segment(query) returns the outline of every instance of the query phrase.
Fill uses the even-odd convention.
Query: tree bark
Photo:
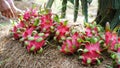
[[[97,16],[95,21],[99,24],[102,24],[100,25],[105,26],[106,22],[109,22],[111,26],[111,29],[113,29],[120,24],[120,0],[98,0],[98,4],[99,3]]]

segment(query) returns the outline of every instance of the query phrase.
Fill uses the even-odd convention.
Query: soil
[[[9,23],[9,20],[1,16],[0,19],[0,24],[2,24],[3,26],[0,25],[0,68],[107,68],[112,65],[112,61],[108,56],[104,56],[104,58],[103,62],[99,65],[85,66],[81,64],[80,60],[78,60],[78,55],[76,54],[70,56],[62,54],[63,53],[60,53],[56,46],[56,45],[53,44],[53,46],[49,45],[47,45],[44,49],[43,53],[39,54],[35,54],[29,53],[26,51],[25,47],[22,46],[22,43],[18,42],[20,41],[14,40],[13,40],[11,35],[10,34],[9,29],[10,31],[11,27]]]

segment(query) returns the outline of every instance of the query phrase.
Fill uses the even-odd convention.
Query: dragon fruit
[[[14,39],[19,39],[20,37],[20,33],[18,33],[18,30],[16,26],[15,25],[11,31],[11,34],[13,34]]]
[[[38,14],[37,9],[33,8],[35,9],[32,8],[30,9],[29,9],[26,11],[25,12],[23,16],[23,19],[27,21],[31,20],[31,17],[35,18],[36,16],[37,18]]]
[[[103,37],[102,36],[103,34],[101,30],[102,30],[102,27],[99,25],[94,24],[96,23],[90,23],[89,25],[88,23],[85,29],[85,33],[83,33],[84,39],[85,37],[84,41],[92,43],[95,43],[99,41],[99,43],[102,43],[100,41],[103,41]]]
[[[118,43],[117,34],[116,33],[112,33],[112,36],[111,39],[109,43],[111,42],[110,47],[109,48],[110,50],[117,50],[115,48],[117,43]],[[112,41],[112,42],[111,41]]]
[[[41,21],[40,26],[41,32],[47,33],[51,33],[54,29],[54,24],[52,18],[51,19],[52,14],[50,13],[42,15],[40,19]]]
[[[36,33],[36,34],[32,36],[28,35],[30,36],[27,36],[27,40],[24,41],[24,42],[27,47],[28,52],[32,51],[35,52],[41,50],[41,49],[45,44],[45,40],[49,35],[50,34],[38,33],[40,34]]]
[[[112,34],[110,30],[110,26],[109,23],[106,23],[106,29],[105,36],[105,40],[106,46],[109,46],[109,43],[112,36]]]
[[[27,28],[25,32],[22,33],[22,38],[19,40],[22,41],[26,40],[29,35],[30,37],[35,29],[35,27],[29,27],[31,28]]]
[[[120,68],[120,37],[118,37],[117,32],[115,30],[111,31],[110,28],[110,27],[109,23],[106,23],[106,27],[105,38],[105,47],[107,47],[109,53],[110,51],[111,55],[111,58],[115,60],[115,65],[119,68]]]
[[[102,51],[100,47],[101,47],[101,41],[104,41],[101,35],[103,34],[101,30],[102,30],[102,27],[99,25],[94,24],[96,23],[88,23],[90,24],[86,23],[85,31],[82,36],[82,39],[83,41],[81,45],[85,46],[83,47],[85,48],[80,48],[79,47],[78,52],[79,50],[83,52],[82,53],[79,58],[83,61],[81,62],[86,65],[91,64],[95,64],[96,62],[100,63],[100,60],[99,60],[101,57],[101,51]]]
[[[101,58],[100,53],[101,52],[100,43],[98,43],[98,42],[93,44],[91,43],[85,45],[85,49],[82,50],[83,52],[81,56],[78,57],[82,60],[83,65],[84,64],[95,64],[97,60],[98,63],[100,63],[100,60],[99,59]]]
[[[102,27],[100,25],[96,25],[96,23],[89,23],[91,24],[87,24],[85,30],[85,36],[90,37],[95,36],[99,36],[99,33],[101,33]]]
[[[12,35],[13,33],[14,39],[19,39],[20,38],[22,33],[24,32],[26,28],[25,29],[25,25],[23,21],[21,21],[16,25],[14,25],[13,29],[11,31]]]
[[[35,53],[40,50],[41,50],[41,49],[45,44],[45,40],[41,40],[40,42],[36,42],[35,40],[30,41],[26,40],[25,43],[27,47],[28,52],[29,52],[33,51]]]
[[[28,52],[30,52],[37,53],[35,52],[41,53],[43,49],[43,48],[46,44],[46,40],[49,40],[46,38],[51,37],[49,38],[53,37],[56,42],[58,42],[63,45],[60,45],[60,52],[64,53],[65,54],[70,54],[70,55],[75,53],[76,52],[81,51],[79,58],[81,59],[83,64],[87,65],[91,64],[95,64],[96,62],[100,63],[101,53],[104,49],[105,49],[109,50],[107,51],[114,54],[111,55],[114,60],[119,68],[120,68],[120,37],[118,37],[116,32],[110,30],[110,27],[108,23],[106,25],[106,30],[104,34],[104,30],[103,32],[102,27],[93,22],[94,23],[85,23],[85,31],[83,32],[76,32],[76,30],[71,29],[68,25],[66,21],[62,22],[59,20],[59,16],[55,15],[57,16],[53,18],[53,15],[51,11],[47,10],[38,10],[36,7],[35,9],[31,8],[33,9],[28,9],[28,10],[24,12],[24,14],[20,16],[18,23],[14,25],[13,29],[11,31],[15,39],[18,39],[23,42]],[[104,44],[104,48],[99,48],[102,47],[103,47]],[[53,36],[54,34],[54,38]]]
[[[29,52],[38,52],[42,51],[42,48],[45,44],[45,40],[46,40],[49,35],[50,37],[50,33],[54,31],[54,27],[53,27],[54,25],[52,17],[52,13],[50,12],[49,12],[45,14],[40,14],[36,8],[32,9],[28,9],[28,10],[24,12],[24,14],[20,16],[19,21],[17,24],[18,25],[15,25],[11,31],[12,32],[15,39],[18,39],[25,44],[28,51]]]
[[[63,22],[59,22],[61,23],[57,26],[56,31],[54,38],[54,40],[56,40],[60,42],[64,41],[65,40],[68,35],[69,37],[70,29],[70,28],[65,21],[63,24]]]
[[[72,37],[69,37],[64,41],[62,46],[61,47],[60,51],[65,54],[72,54],[77,51],[77,50],[80,46],[81,42],[78,41],[78,40],[80,37],[78,33],[77,32],[73,34]]]
[[[118,45],[118,40],[119,40],[116,32],[114,31],[112,32],[110,31],[110,27],[109,23],[106,23],[106,27],[105,38],[105,46],[108,47],[108,50],[115,51],[116,51],[116,47],[115,49],[116,45],[117,43]]]
[[[91,37],[92,35],[92,33],[91,28],[87,27],[85,33],[86,31],[86,36]]]
[[[45,39],[50,35],[47,33],[38,33],[37,30],[36,32],[34,27],[33,27],[32,27],[27,30],[26,31],[25,33],[24,31],[22,38],[23,36],[22,40],[24,40],[24,42],[28,51],[29,52],[33,51],[34,53],[38,51],[41,51],[43,46],[45,45]]]
[[[21,20],[16,24],[18,25],[14,25],[13,29],[11,31],[15,39],[19,39],[22,35],[22,33],[24,33],[26,29],[30,28],[31,27],[33,27],[33,23],[32,26],[31,25],[32,21],[31,23],[29,22],[33,19],[30,17],[35,17],[33,18],[37,17],[38,13],[36,9],[30,9],[26,11],[25,12],[24,14],[20,16],[19,20]]]

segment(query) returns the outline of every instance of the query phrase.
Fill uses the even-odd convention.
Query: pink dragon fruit
[[[109,45],[110,40],[112,36],[112,34],[110,30],[110,26],[108,22],[106,24],[106,29],[105,36],[105,40],[106,46]]]
[[[27,21],[30,19],[32,18],[30,17],[37,17],[38,15],[37,9],[29,9],[26,11],[25,12],[23,16],[23,19]]]
[[[25,42],[24,42],[27,47],[28,52],[33,51],[34,52],[42,50],[41,49],[45,44],[45,39],[50,35],[48,34],[41,33],[37,34],[37,33],[33,36],[28,36],[26,41],[25,39]]]
[[[100,44],[102,40],[103,42],[103,37],[102,36],[103,34],[101,30],[102,30],[102,27],[99,25],[94,24],[96,23],[90,23],[89,25],[88,23],[85,29],[85,33],[83,33],[84,39],[85,37],[84,41],[92,43],[95,43],[99,41]]]
[[[61,47],[60,51],[65,54],[72,54],[77,51],[77,50],[80,46],[81,42],[78,41],[78,40],[80,37],[78,33],[76,31],[76,34],[75,32],[71,38],[69,37],[67,37],[69,38],[64,41],[62,46]]]
[[[11,32],[13,35],[14,39],[19,39],[20,37],[20,33],[18,33],[16,25],[15,27],[14,25],[13,30],[11,30]]]
[[[30,37],[35,29],[35,27],[29,27],[31,28],[27,28],[25,32],[22,33],[22,38],[19,40],[22,41],[26,40],[29,35]]]
[[[61,23],[57,26],[56,31],[56,33],[54,37],[54,40],[56,40],[60,42],[61,42],[66,39],[67,36],[69,36],[70,28],[69,30],[70,27],[64,22],[65,23],[59,22]]]
[[[105,40],[106,46],[109,45],[110,40],[112,36],[113,35],[109,32],[106,32],[105,35]]]
[[[99,59],[101,58],[100,54],[101,50],[100,46],[101,48],[100,44],[102,40],[103,42],[103,38],[101,37],[102,33],[101,29],[102,31],[102,27],[98,25],[97,25],[94,23],[87,24],[89,23],[86,24],[85,33],[83,33],[83,39],[82,37],[83,41],[82,45],[86,48],[82,48],[81,50],[81,48],[78,50],[82,51],[82,55],[79,57],[82,61],[82,63],[86,65],[91,64],[95,64],[96,62],[100,63],[100,60]]]
[[[21,21],[16,25],[15,25],[11,31],[12,35],[13,33],[14,39],[18,39],[22,36],[21,35],[25,30],[25,25],[23,21]]]
[[[86,36],[91,37],[92,37],[92,29],[88,27],[87,26],[85,33],[86,31]]]
[[[49,14],[42,15],[40,19],[41,20],[40,27],[41,32],[47,33],[51,33],[54,28],[54,24],[52,18],[51,19],[52,14],[51,13],[47,13]]]
[[[85,64],[95,64],[96,62],[96,61],[100,63],[99,58],[101,58],[100,54],[101,50],[100,48],[100,44],[98,42],[93,44],[91,43],[85,45],[85,49],[81,51],[83,51],[82,57],[81,55],[79,58],[82,59],[82,63]]]
[[[116,51],[115,46],[116,48],[116,44],[118,43],[118,38],[117,33],[113,31],[112,33],[110,30],[110,26],[108,22],[106,25],[105,40],[105,46],[108,47],[108,50]]]
[[[112,33],[112,35],[111,39],[109,43],[111,42],[109,49],[110,47],[110,50],[115,50],[116,44],[118,43],[117,34],[116,33]]]
[[[23,22],[22,20],[18,23],[17,28],[21,28],[25,27],[24,20]]]
[[[95,36],[99,36],[99,34],[101,31],[102,27],[98,25],[97,25],[94,23],[90,23],[89,25],[88,23],[85,29],[85,36],[90,37]]]
[[[25,22],[29,20],[27,19],[30,19],[30,17],[35,17],[39,14],[38,13],[36,9],[31,9],[27,11],[26,10],[23,16],[23,19],[20,18],[20,21],[16,24],[18,25],[15,25],[11,31],[15,39],[19,39],[22,35],[23,32],[25,32],[25,30],[29,28],[33,26],[33,23],[32,26],[31,26],[29,22]]]
[[[52,16],[51,12],[49,12],[45,14],[39,14],[36,8],[34,9],[29,9],[26,11],[24,12],[26,13],[22,14],[24,15],[19,18],[20,22],[15,26],[14,27],[12,31],[15,39],[20,39],[20,41],[24,42],[26,46],[26,47],[29,52],[32,51],[36,52],[37,51],[41,51],[43,46],[45,45],[45,41],[50,34],[54,29],[53,25],[54,26],[53,20],[51,16]],[[24,28],[24,32],[23,30]]]
[[[34,51],[33,52],[35,53],[40,50],[41,50],[41,49],[45,44],[45,40],[42,40],[39,42],[34,41],[36,40],[28,41],[26,39],[25,43],[27,47],[28,52]]]

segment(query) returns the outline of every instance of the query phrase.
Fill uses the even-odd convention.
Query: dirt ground
[[[81,64],[80,60],[78,60],[78,58],[77,54],[70,56],[65,55],[60,53],[58,49],[54,46],[48,45],[44,48],[44,50],[42,54],[36,54],[28,53],[25,48],[25,47],[22,46],[22,43],[21,43],[16,40],[12,40],[12,36],[11,38],[9,31],[10,27],[9,20],[1,16],[0,17],[0,24],[4,25],[2,26],[0,26],[0,68],[107,68],[112,65],[111,59],[106,56],[104,56],[104,60],[103,61],[100,65],[86,66],[85,66]],[[17,3],[15,4],[19,4],[21,3],[21,7],[22,5],[24,3],[15,2]],[[30,7],[29,3],[26,4],[26,5],[28,4],[29,8]],[[17,7],[20,7],[21,9],[20,5]],[[92,10],[94,11],[93,8]]]

